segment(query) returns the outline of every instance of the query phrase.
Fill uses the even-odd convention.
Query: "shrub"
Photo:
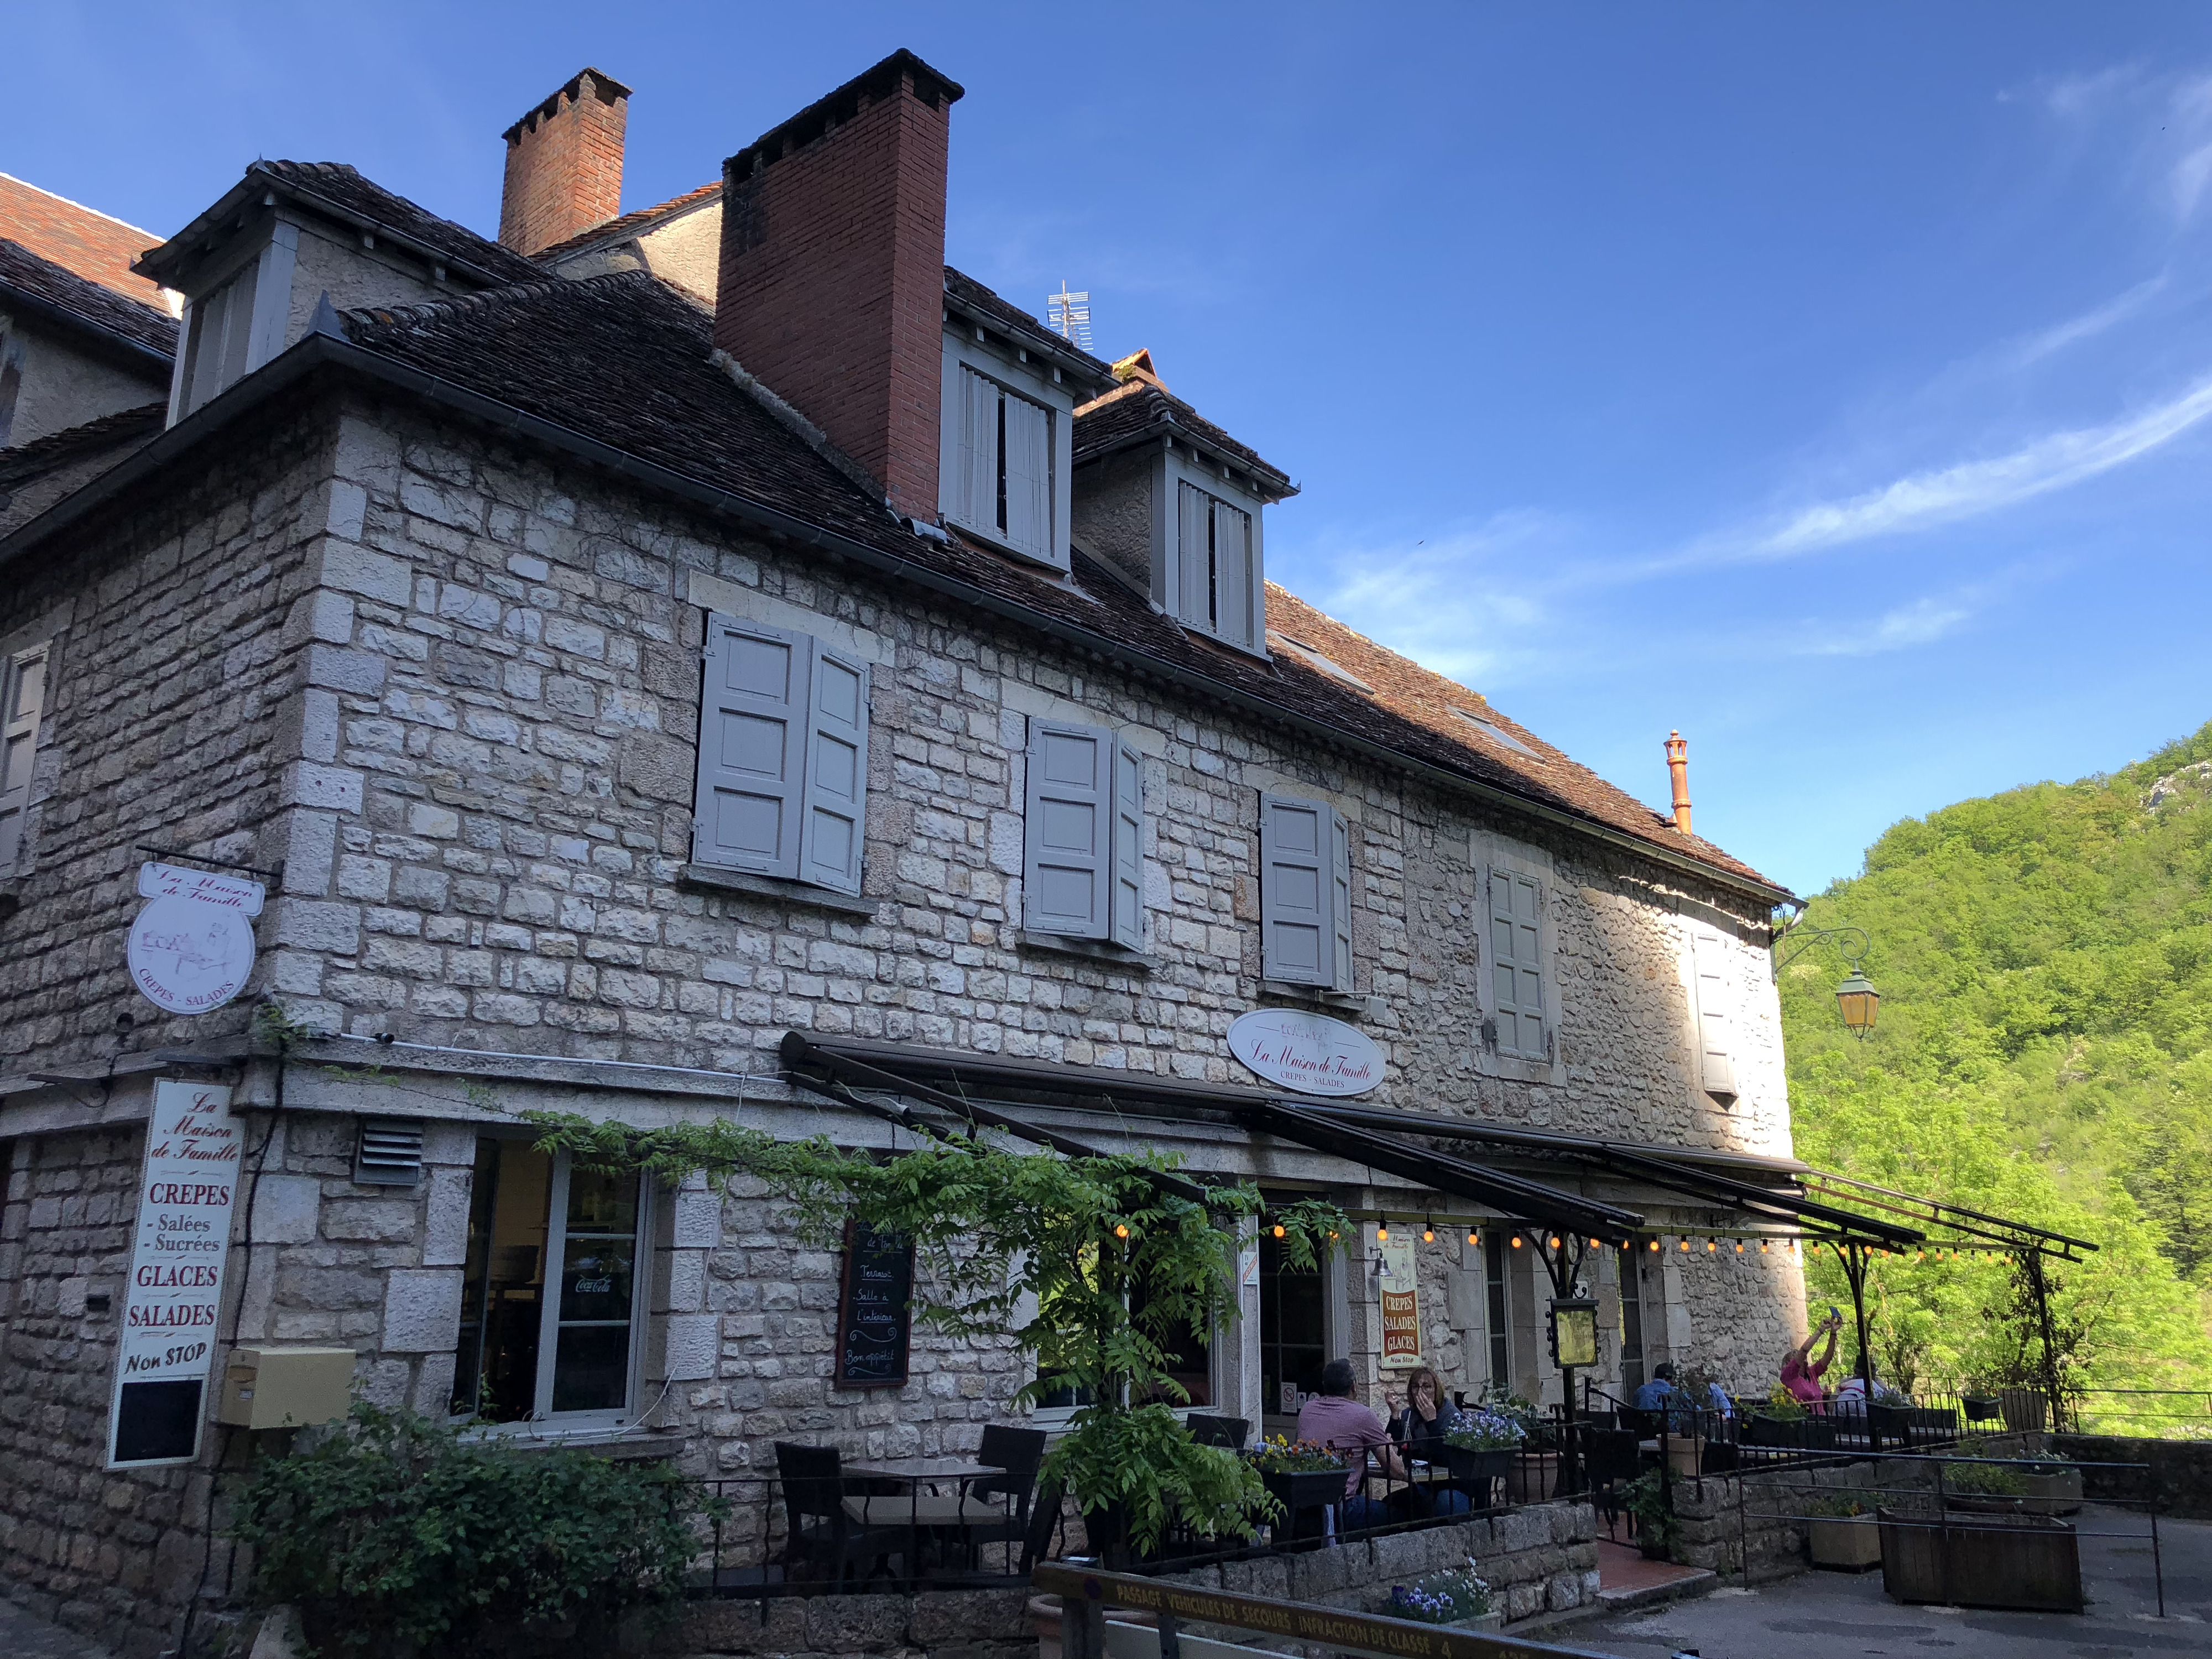
[[[2021,1496],[2027,1491],[2027,1481],[2023,1473],[1999,1463],[1945,1461],[1942,1466],[1943,1486],[1948,1492],[1979,1496],[1999,1497]]]
[[[310,1449],[260,1462],[234,1500],[230,1534],[255,1551],[247,1597],[257,1607],[295,1604],[312,1652],[329,1648],[383,1659],[428,1654],[547,1654],[568,1641],[609,1643],[618,1624],[634,1615],[649,1627],[672,1621],[680,1612],[686,1567],[699,1546],[696,1520],[719,1512],[720,1499],[701,1504],[678,1474],[661,1464],[622,1464],[576,1449],[518,1450],[416,1415],[356,1402],[345,1427]]]

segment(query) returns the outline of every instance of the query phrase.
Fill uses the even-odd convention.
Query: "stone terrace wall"
[[[2059,1455],[2094,1462],[2148,1463],[2149,1480],[2161,1514],[2196,1519],[2212,1519],[2212,1441],[2167,1441],[2123,1437],[2062,1434],[2050,1437],[2048,1445]],[[2083,1469],[2085,1495],[2093,1499],[2139,1502],[2147,1497],[2142,1475],[2132,1471]]]

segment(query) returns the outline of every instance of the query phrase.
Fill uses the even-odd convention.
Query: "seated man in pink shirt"
[[[1829,1316],[1812,1330],[1803,1342],[1793,1348],[1782,1363],[1779,1377],[1783,1385],[1798,1401],[1809,1405],[1820,1403],[1826,1397],[1820,1379],[1833,1360],[1841,1320],[1840,1314],[1832,1309]],[[1817,1363],[1810,1362],[1810,1349],[1824,1331],[1828,1338],[1826,1349]]]
[[[1407,1473],[1389,1438],[1386,1427],[1374,1412],[1354,1400],[1355,1376],[1347,1359],[1329,1360],[1321,1373],[1321,1394],[1309,1399],[1298,1413],[1297,1438],[1343,1451],[1351,1462],[1342,1511],[1342,1528],[1347,1531],[1382,1524],[1392,1518],[1383,1503],[1368,1498],[1362,1493],[1368,1453],[1373,1450],[1387,1474],[1402,1482]]]

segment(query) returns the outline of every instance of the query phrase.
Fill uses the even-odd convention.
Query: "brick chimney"
[[[949,106],[964,90],[902,49],[757,140],[726,161],[715,344],[821,429],[828,440],[878,483],[896,513],[933,524],[938,508]]]
[[[1686,836],[1692,834],[1692,806],[1686,778],[1686,740],[1674,729],[1664,745],[1670,775],[1674,824],[1678,831]]]
[[[629,88],[596,69],[586,68],[506,131],[506,160],[499,242],[527,256],[613,218],[619,211]]]

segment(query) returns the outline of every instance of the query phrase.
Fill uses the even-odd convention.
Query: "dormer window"
[[[963,363],[957,369],[958,424],[956,451],[940,503],[946,520],[1000,542],[1009,550],[1041,561],[1061,562],[1053,557],[1054,514],[1054,410]]]
[[[1173,611],[1178,620],[1247,650],[1259,649],[1260,622],[1264,617],[1264,599],[1258,578],[1254,514],[1222,499],[1185,479],[1179,483],[1177,526],[1168,592],[1174,596]]]

